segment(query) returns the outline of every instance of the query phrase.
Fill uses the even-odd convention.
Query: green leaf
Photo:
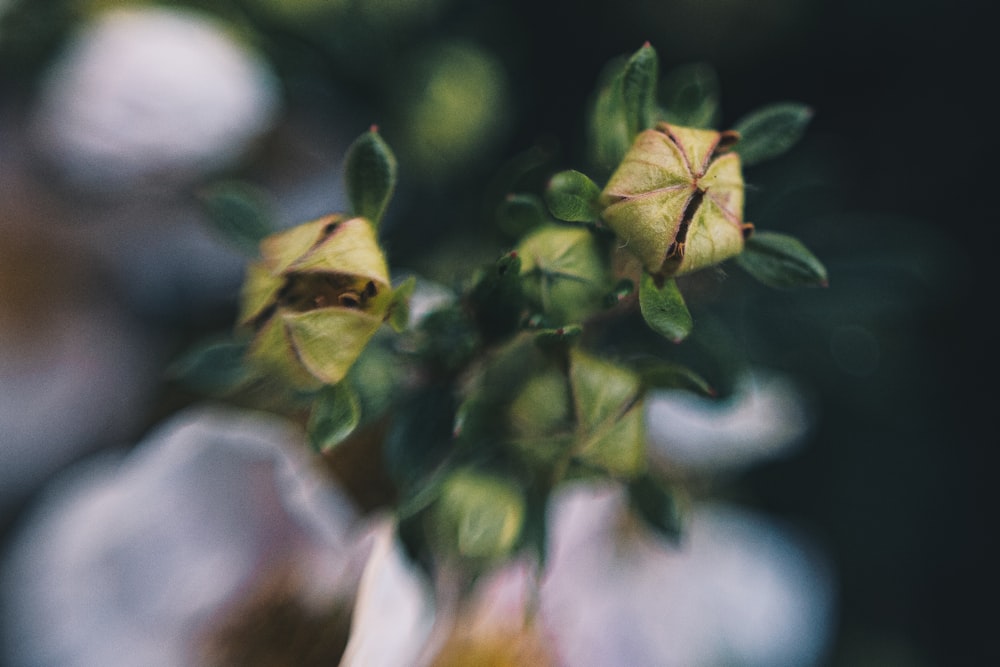
[[[630,481],[628,485],[628,492],[630,504],[635,512],[655,531],[670,542],[677,543],[681,538],[683,527],[683,518],[676,492],[661,481],[648,474],[644,474]]]
[[[756,232],[748,239],[744,250],[736,259],[737,264],[762,283],[774,288],[790,288],[806,286],[827,286],[828,279],[825,267],[800,241],[789,235],[773,232]]]
[[[624,106],[624,112],[630,140],[641,131],[652,127],[656,121],[656,86],[658,75],[658,59],[655,49],[647,42],[627,61],[622,74],[622,95]]]
[[[649,274],[644,272],[640,283],[639,298],[641,313],[648,325],[655,331],[673,342],[678,343],[689,335],[693,327],[693,321],[675,280],[671,279],[664,281],[662,288],[657,286],[654,278]]]
[[[488,268],[482,273],[469,293],[468,300],[472,307],[472,314],[480,335],[489,343],[510,335],[519,328],[526,304],[521,274],[521,258],[517,253],[511,252],[500,257],[494,265]]]
[[[776,103],[757,110],[745,116],[736,123],[733,129],[740,134],[740,139],[735,148],[744,166],[749,166],[775,157],[789,150],[802,136],[813,114],[809,107],[798,103]]]
[[[523,491],[511,480],[489,473],[465,469],[453,472],[443,485],[434,516],[436,533],[442,546],[464,559],[490,561],[507,556],[518,542],[525,522],[526,504]]]
[[[442,385],[424,387],[413,391],[398,402],[382,446],[387,472],[404,496],[409,496],[427,481],[446,460],[452,451],[456,406],[450,387]]]
[[[224,181],[207,187],[199,192],[199,200],[213,229],[243,252],[251,256],[257,256],[260,241],[275,231],[272,215],[267,197],[263,191],[245,182],[239,181]]]
[[[677,67],[668,72],[660,84],[660,100],[664,107],[664,120],[669,123],[682,126],[698,128],[713,128],[718,121],[719,115],[719,83],[715,70],[709,65],[702,62]]]
[[[388,320],[391,327],[397,332],[401,332],[405,330],[409,323],[410,313],[409,301],[416,287],[416,276],[410,276],[394,289],[392,295],[392,299],[389,306],[389,315]]]
[[[546,329],[538,330],[535,334],[535,341],[537,345],[543,349],[551,350],[562,349],[567,349],[578,341],[582,335],[583,331],[582,327],[578,325],[572,324],[564,327],[560,327],[555,329]]]
[[[649,388],[660,389],[679,389],[688,390],[707,397],[713,397],[717,395],[716,391],[702,376],[685,366],[657,359],[653,360],[644,359],[638,370],[645,386]]]
[[[598,204],[600,189],[589,177],[579,171],[567,170],[556,174],[550,179],[545,192],[545,201],[552,215],[561,220],[572,222],[594,222],[599,219],[600,211]]]
[[[361,418],[360,400],[351,386],[346,381],[337,384],[325,386],[318,394],[313,404],[307,426],[310,443],[317,452],[329,451],[345,440],[353,432],[360,422]]]
[[[589,151],[592,162],[600,169],[609,172],[615,168],[630,147],[633,137],[629,133],[622,94],[622,78],[625,65],[625,60],[614,60],[606,67],[600,78],[594,95],[589,117],[588,130]]]
[[[244,359],[247,349],[246,343],[241,341],[212,339],[196,345],[173,362],[167,370],[167,377],[194,391],[213,396],[224,396],[233,393],[252,378],[252,374]]]
[[[377,227],[380,222],[394,190],[397,176],[397,161],[388,144],[378,135],[377,127],[373,126],[370,130],[356,139],[348,149],[345,159],[345,181],[348,195],[354,214],[367,218]]]
[[[533,229],[551,220],[550,219],[541,198],[533,194],[512,194],[506,196],[497,209],[496,217],[499,228],[507,234],[513,237],[521,237]]]

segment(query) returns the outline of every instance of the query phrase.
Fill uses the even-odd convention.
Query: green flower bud
[[[610,179],[600,197],[602,217],[627,248],[640,259],[647,271],[668,276],[684,274],[719,263],[740,253],[753,226],[743,221],[744,188],[739,155],[727,150],[740,138],[737,133],[687,128],[660,122],[654,129],[641,132]]]
[[[392,297],[388,268],[373,227],[365,218],[333,214],[266,237],[260,242],[261,260],[249,266],[241,297],[239,323],[255,332],[249,350],[249,358],[270,370],[279,373],[296,386],[313,388],[323,384],[334,384],[341,380],[389,313]]]
[[[521,261],[521,272],[525,293],[529,301],[546,315],[547,325],[554,327],[580,322],[603,308],[609,280],[605,256],[593,234],[585,228],[547,225],[534,231],[524,238],[515,250]]]
[[[522,492],[513,483],[498,476],[469,470],[460,470],[453,473],[444,483],[438,503],[435,521],[438,534],[443,543],[460,557],[473,560],[490,561],[507,556],[517,543],[524,523],[526,508]]]

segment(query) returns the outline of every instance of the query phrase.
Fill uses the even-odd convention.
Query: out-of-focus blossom
[[[724,400],[703,398],[686,391],[656,391],[647,400],[647,429],[652,452],[669,463],[693,472],[723,471],[742,468],[755,462],[784,454],[801,442],[810,425],[808,412],[802,395],[790,380],[778,375],[759,371],[741,379],[732,395]]]
[[[244,601],[285,580],[270,597],[295,601],[302,614],[320,616],[338,603],[350,605],[372,537],[354,532],[354,508],[307,465],[301,434],[283,422],[255,413],[202,408],[180,414],[125,457],[109,456],[89,462],[51,489],[27,518],[3,564],[3,643],[8,665],[135,665],[172,667],[196,664],[208,645],[228,656],[225,636],[239,642],[262,629],[242,626],[232,615]]]
[[[156,357],[165,353],[155,339],[107,297],[105,288],[77,253],[27,227],[14,209],[0,227],[0,441],[0,515],[20,503],[48,477],[82,455],[103,446],[118,444],[137,428],[158,384]]]
[[[280,104],[277,81],[267,64],[208,16],[188,10],[147,7],[105,11],[84,25],[43,80],[34,116],[34,132],[40,151],[73,182],[95,190],[112,191],[142,185],[182,182],[233,163],[272,125]]]
[[[575,667],[610,667],[620,665],[647,667],[740,665],[768,667],[821,665],[831,636],[832,584],[825,562],[791,530],[752,512],[719,504],[695,505],[679,547],[663,543],[635,521],[618,488],[582,487],[564,492],[555,504],[552,556],[541,597],[542,617],[563,663]]]

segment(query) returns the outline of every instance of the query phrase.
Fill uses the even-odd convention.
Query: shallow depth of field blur
[[[28,530],[45,500],[115,470],[133,447],[202,400],[165,379],[170,362],[197,339],[232,327],[245,258],[212,233],[198,204],[198,190],[222,178],[243,178],[265,188],[282,226],[305,221],[346,206],[339,164],[349,143],[375,123],[400,160],[399,184],[382,232],[391,266],[446,284],[504,250],[492,217],[512,164],[533,160],[548,173],[581,164],[587,99],[604,63],[651,41],[664,69],[695,62],[714,66],[722,88],[723,126],[762,104],[793,99],[816,111],[804,140],[783,158],[748,172],[748,220],[799,236],[828,266],[829,289],[770,291],[736,274],[705,289],[703,328],[761,373],[754,385],[769,402],[740,412],[739,390],[725,412],[671,403],[652,416],[651,438],[683,429],[673,455],[683,465],[710,467],[719,507],[702,508],[705,550],[721,525],[748,536],[749,560],[688,563],[692,581],[740,581],[730,568],[743,564],[753,576],[783,571],[788,554],[754,531],[758,517],[804,540],[823,574],[787,594],[823,598],[808,608],[828,610],[796,639],[823,643],[821,661],[836,666],[982,664],[998,655],[975,599],[990,600],[985,444],[988,329],[973,318],[996,299],[979,300],[980,275],[997,245],[996,213],[987,207],[992,114],[975,102],[985,27],[972,20],[972,0],[942,10],[925,2],[842,0],[710,0],[463,3],[456,0],[231,0],[173,3],[0,0],[0,544],[6,553]],[[185,501],[173,516],[200,521],[196,500],[226,509],[222,526],[247,521],[261,542],[309,543],[315,534],[286,534],[247,518],[232,497],[247,483],[217,461],[184,460],[176,465],[218,487],[195,500],[159,477],[129,498]],[[87,530],[87,516],[114,520],[109,505],[81,509],[66,551],[91,548],[107,524]],[[318,579],[337,586],[360,568],[340,542],[344,570],[330,575],[315,544],[305,550]],[[133,553],[120,535],[120,557],[135,569],[102,576],[149,577],[133,559],[170,560],[171,554]],[[684,609],[659,608],[677,636]],[[49,586],[79,586],[54,564]],[[673,577],[677,605],[699,597]],[[0,615],[18,616],[17,595],[4,595]],[[742,627],[748,647],[774,628]],[[287,436],[237,421],[254,438]],[[181,591],[159,591],[158,604],[168,606]],[[47,560],[30,571],[44,589]],[[652,584],[637,574],[620,579],[639,588]],[[681,346],[695,368],[705,360]],[[748,594],[774,592],[763,581]]]

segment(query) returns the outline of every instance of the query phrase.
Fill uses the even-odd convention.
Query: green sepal
[[[520,237],[537,227],[551,221],[541,198],[534,194],[512,193],[507,195],[498,207],[496,215],[498,227],[505,233],[512,237]]]
[[[259,244],[262,239],[276,231],[269,200],[263,191],[248,183],[241,181],[230,180],[217,183],[206,187],[198,193],[198,199],[213,229],[247,256],[257,256],[259,252]]]
[[[715,127],[720,115],[719,100],[719,82],[714,68],[704,63],[695,63],[677,67],[668,72],[660,83],[660,101],[663,106],[663,120],[674,125],[706,129]]]
[[[826,269],[807,247],[794,237],[776,232],[756,232],[747,241],[744,250],[736,259],[737,264],[763,284],[776,288],[790,288],[808,286],[828,286],[828,279]]]
[[[653,360],[644,359],[638,369],[641,378],[645,387],[652,389],[680,389],[690,391],[706,397],[716,397],[717,391],[699,374],[683,365],[657,359]]]
[[[775,157],[789,150],[802,136],[814,112],[806,105],[789,102],[768,105],[748,114],[738,121],[733,128],[741,136],[734,150],[740,155],[743,166],[749,166]]]
[[[213,338],[201,342],[186,351],[167,368],[167,377],[172,380],[191,390],[211,396],[224,396],[232,394],[252,379],[253,374],[245,362],[247,342],[239,340]]]
[[[655,331],[675,343],[679,343],[690,334],[693,327],[693,321],[675,279],[664,280],[662,287],[658,287],[653,276],[644,272],[640,282],[639,299],[641,314],[649,326]]]
[[[600,217],[600,208],[598,202],[601,192],[600,188],[587,176],[579,171],[567,170],[555,174],[548,183],[545,193],[545,202],[553,216],[561,220],[571,222],[596,222]]]
[[[578,342],[583,333],[583,329],[580,325],[573,324],[553,329],[543,329],[535,332],[535,341],[538,346],[545,350],[550,350],[567,349]]]
[[[471,469],[461,469],[453,472],[444,483],[434,509],[434,533],[440,546],[472,564],[492,562],[506,557],[519,542],[525,520],[526,504],[523,491],[511,480],[495,474]]]
[[[328,452],[349,437],[360,423],[362,414],[360,398],[348,382],[339,382],[338,384],[325,386],[318,393],[312,406],[307,425],[308,440],[316,452]]]
[[[616,477],[633,477],[645,468],[645,432],[641,382],[639,376],[629,369],[573,349],[570,357],[571,361],[569,374],[577,423],[576,459],[589,467],[601,469]]]
[[[407,328],[410,317],[410,306],[409,302],[416,287],[416,276],[410,276],[393,289],[391,301],[389,305],[388,318],[388,322],[394,331],[401,332]]]
[[[683,531],[683,513],[677,492],[661,480],[647,473],[630,480],[627,487],[630,506],[639,517],[658,534],[671,543],[678,543],[681,539]]]
[[[658,75],[658,59],[655,49],[647,42],[629,58],[622,73],[622,97],[627,128],[630,138],[642,131],[653,126],[656,121],[656,87]]]
[[[378,228],[395,188],[397,176],[397,161],[391,149],[378,133],[377,129],[374,125],[370,130],[359,137],[351,144],[345,157],[345,182],[348,196],[354,214],[368,219]]]

